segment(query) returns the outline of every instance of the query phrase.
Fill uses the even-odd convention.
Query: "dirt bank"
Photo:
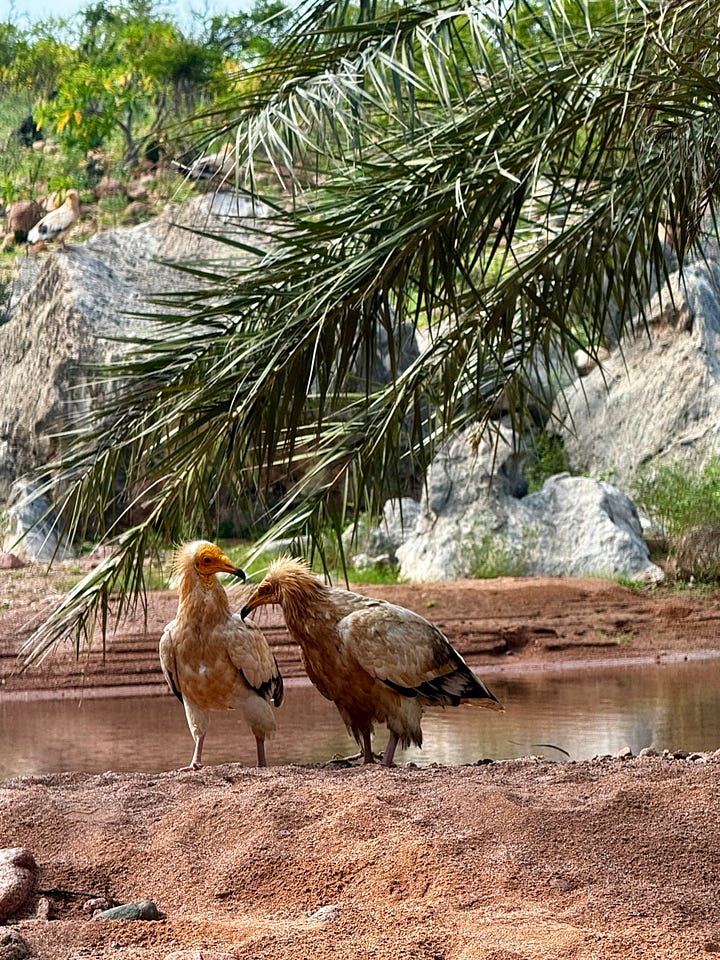
[[[222,950],[238,958],[424,960],[530,960],[537,958],[691,958],[720,950],[719,758],[711,754],[698,759],[649,758],[562,764],[531,760],[452,768],[415,769],[280,767],[261,771],[230,765],[186,773],[84,775],[73,773],[0,782],[0,847],[28,846],[40,864],[51,920],[24,918],[16,927],[43,960],[78,960],[85,957],[160,960],[179,949]],[[390,597],[435,620],[473,664],[527,664],[697,653],[720,648],[720,599],[717,595],[645,594],[606,581],[501,581],[367,588],[366,592]],[[15,676],[13,652],[54,590],[28,597],[5,579],[6,609],[0,611],[1,697],[76,686],[78,682],[142,687],[158,681],[155,647],[160,626],[173,615],[175,600],[169,593],[153,596],[146,630],[140,620],[124,625],[103,659],[57,660],[37,674]],[[104,894],[120,901],[152,898],[167,917],[160,922],[88,920],[81,907],[88,894]],[[299,671],[298,659],[277,618],[262,621],[287,676]],[[324,906],[331,919],[309,919]]]

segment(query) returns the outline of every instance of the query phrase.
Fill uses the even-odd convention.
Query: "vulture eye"
[[[211,562],[211,558],[209,556],[205,556],[203,559],[203,561],[205,564],[209,564]]]
[[[264,583],[259,586],[258,591],[258,595],[265,596],[271,593],[271,588],[269,584]]]

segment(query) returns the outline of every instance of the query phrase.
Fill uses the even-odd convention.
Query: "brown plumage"
[[[61,245],[64,246],[64,233],[80,216],[80,201],[78,191],[73,189],[67,191],[65,202],[59,207],[49,213],[33,226],[28,233],[28,242],[32,244],[42,240],[45,241],[60,237]]]
[[[195,741],[195,751],[188,769],[200,769],[202,750],[210,711],[240,707],[256,739],[258,766],[266,766],[264,740],[276,729],[271,705],[280,706],[283,698],[283,682],[275,659],[262,633],[252,622],[248,623],[231,613],[227,593],[215,575],[224,571],[245,579],[244,573],[215,545],[207,541],[194,541],[179,547],[174,559],[174,573],[179,583],[178,616],[165,627],[160,643],[160,659],[164,675],[171,689],[184,705],[188,724]]]
[[[365,763],[373,762],[371,739],[374,723],[386,723],[391,733],[382,762],[391,765],[397,743],[422,745],[421,717],[423,705],[455,705],[472,700],[492,709],[502,709],[496,698],[478,679],[436,626],[408,609],[339,588],[329,587],[313,574],[304,561],[285,557],[272,563],[266,575],[242,608],[241,617],[262,604],[280,604],[289,632],[300,647],[307,674],[323,696],[335,703],[349,731],[363,748]]]
[[[8,232],[12,234],[16,243],[26,242],[30,230],[45,216],[43,208],[35,200],[26,200],[13,203],[7,210],[7,222]]]

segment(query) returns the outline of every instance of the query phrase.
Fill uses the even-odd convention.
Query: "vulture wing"
[[[364,670],[402,695],[412,697],[419,696],[430,702],[445,705],[456,705],[467,699],[487,700],[487,705],[501,710],[495,697],[474,674],[438,628],[412,611],[384,602],[374,602],[344,617],[337,625],[346,650]]]
[[[176,667],[174,646],[172,632],[175,627],[176,620],[174,620],[167,624],[161,637],[159,648],[159,653],[162,670],[166,680],[172,691],[181,703],[184,702],[182,694],[180,690]]]
[[[242,674],[248,685],[261,696],[271,701],[276,707],[282,704],[284,693],[283,682],[276,659],[270,650],[261,630],[248,620],[243,621],[239,615],[234,614],[228,625],[226,637],[226,648],[230,661]]]

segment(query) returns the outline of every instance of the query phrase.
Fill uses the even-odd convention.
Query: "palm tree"
[[[213,529],[221,490],[262,519],[265,537],[303,536],[307,550],[322,544],[321,530],[340,530],[347,517],[377,510],[408,474],[424,471],[440,438],[472,421],[487,425],[491,406],[503,390],[514,398],[513,415],[521,423],[531,400],[528,374],[539,356],[551,365],[579,343],[592,352],[623,330],[667,276],[668,253],[662,235],[671,236],[678,263],[687,259],[712,211],[718,181],[720,72],[719,5],[703,0],[621,4],[569,2],[425,2],[418,6],[363,0],[356,6],[322,0],[298,12],[296,23],[272,57],[255,73],[253,88],[205,118],[220,135],[233,130],[241,159],[240,184],[272,210],[250,245],[226,238],[229,252],[244,254],[244,266],[186,267],[203,283],[180,299],[166,297],[156,337],[134,343],[103,408],[66,439],[64,453],[48,470],[62,519],[74,536],[85,536],[95,522],[116,553],[75,588],[26,645],[30,657],[39,657],[68,633],[80,644],[112,609],[119,616],[145,594],[144,556],[159,535],[171,538]],[[407,323],[421,334],[423,347],[414,363],[402,370],[392,346]],[[391,383],[374,383],[368,358],[382,335],[390,345]],[[286,485],[280,502],[270,503],[267,491],[278,478]],[[284,193],[260,189],[273,175]]]

